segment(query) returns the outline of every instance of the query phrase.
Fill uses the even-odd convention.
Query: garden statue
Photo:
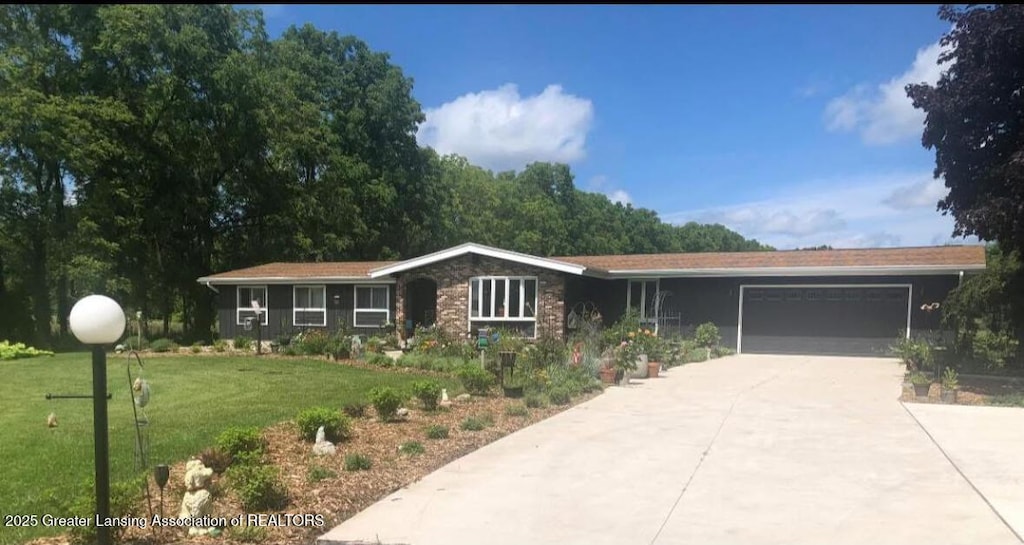
[[[334,444],[326,440],[324,426],[320,426],[317,431],[315,443],[313,447],[313,453],[317,455],[331,455],[336,452],[336,448]]]
[[[446,388],[442,388],[442,393],[440,403],[439,405],[442,407],[446,407],[452,405],[448,395]]]
[[[187,462],[184,479],[186,489],[179,514],[179,519],[198,519],[209,515],[212,504],[210,492],[206,488],[213,474],[213,470],[204,466],[201,461],[192,459]],[[189,536],[201,536],[210,534],[216,531],[216,528],[194,527],[189,527]]]

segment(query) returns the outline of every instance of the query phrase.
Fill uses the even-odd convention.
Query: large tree
[[[925,147],[936,150],[935,176],[944,178],[949,193],[937,207],[955,218],[954,236],[975,235],[984,240],[998,241],[1007,249],[1024,250],[1024,5],[996,5],[942,6],[939,11],[940,18],[952,24],[952,29],[940,40],[944,50],[938,60],[946,70],[935,85],[911,84],[906,89],[915,106],[927,113],[922,142]]]

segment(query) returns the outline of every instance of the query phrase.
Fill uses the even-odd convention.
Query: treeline
[[[0,337],[48,347],[68,335],[67,316],[74,301],[87,293],[106,293],[118,299],[129,312],[163,319],[165,332],[172,318],[182,322],[189,339],[209,338],[214,318],[212,294],[194,279],[216,271],[273,261],[388,259],[415,256],[469,240],[543,255],[770,249],[717,225],[668,226],[653,211],[612,203],[605,196],[576,189],[568,166],[537,163],[518,173],[491,173],[455,156],[442,157],[416,144],[415,131],[425,116],[412,95],[413,80],[360,40],[307,26],[289,28],[277,39],[269,39],[261,13],[219,5],[3,5],[0,9],[0,279]]]

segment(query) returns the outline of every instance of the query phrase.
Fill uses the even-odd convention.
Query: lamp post
[[[111,545],[110,526],[105,522],[110,516],[110,489],[108,421],[106,383],[106,355],[104,346],[116,342],[124,332],[126,323],[124,312],[115,300],[101,295],[90,295],[79,300],[72,309],[69,316],[69,325],[77,340],[92,347],[94,426],[96,516],[103,522],[97,525],[97,541],[99,545]]]

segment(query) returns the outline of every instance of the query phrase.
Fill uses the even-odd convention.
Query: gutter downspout
[[[219,294],[220,293],[217,289],[213,287],[209,281],[206,281],[205,284],[206,287],[215,293]],[[962,276],[962,271],[961,274]]]
[[[962,286],[964,275],[964,271],[960,269],[959,274],[958,287]]]

